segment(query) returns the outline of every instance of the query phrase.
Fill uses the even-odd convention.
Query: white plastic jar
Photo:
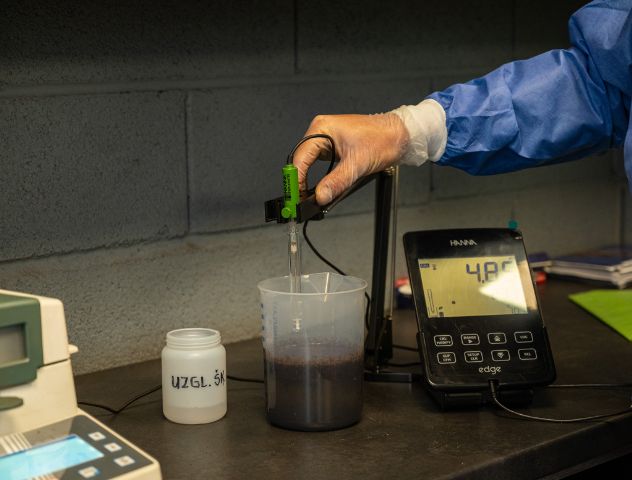
[[[227,413],[226,366],[226,354],[219,331],[203,328],[186,328],[167,332],[166,345],[162,351],[162,382],[163,412],[166,418],[176,423],[189,424],[210,423],[223,417]]]

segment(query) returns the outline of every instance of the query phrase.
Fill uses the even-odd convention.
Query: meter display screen
[[[528,313],[528,307],[532,302],[527,300],[521,279],[516,257],[512,255],[503,256],[485,256],[454,258],[420,258],[418,261],[423,287],[428,318],[447,317],[463,317],[522,314]],[[530,301],[532,296],[528,295]]]
[[[25,335],[25,326],[22,324],[0,328],[0,368],[5,365],[11,363],[26,359],[27,357]]]
[[[103,454],[76,435],[71,435],[59,440],[0,457],[0,480],[25,480],[46,475],[57,471],[62,470],[103,457]]]

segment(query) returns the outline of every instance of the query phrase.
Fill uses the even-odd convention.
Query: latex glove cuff
[[[439,160],[445,151],[447,140],[446,115],[442,106],[434,100],[427,99],[416,105],[402,106],[392,112],[401,119],[409,133],[409,141],[405,151],[398,163],[402,165],[409,165],[418,166],[429,160],[435,162]]]

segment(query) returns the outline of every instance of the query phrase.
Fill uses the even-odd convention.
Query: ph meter
[[[510,229],[458,229],[410,232],[404,235],[404,245],[416,312],[418,329],[417,340],[425,384],[435,399],[445,408],[488,403],[490,399],[490,381],[494,383],[505,402],[528,403],[532,396],[532,387],[551,383],[555,378],[555,367],[521,233]]]

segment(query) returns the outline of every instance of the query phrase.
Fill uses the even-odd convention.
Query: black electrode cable
[[[317,257],[331,268],[341,275],[346,276],[346,273],[339,268],[323,256],[315,247],[309,238],[307,234],[307,227],[309,223],[309,220],[306,220],[303,225],[303,236],[306,242],[312,251]]]
[[[327,259],[318,251],[309,238],[307,234],[307,227],[310,220],[306,220],[303,225],[303,236],[307,244],[314,254],[323,262],[334,270],[341,275],[346,276],[346,273],[339,268]],[[365,312],[365,326],[368,330],[369,326],[369,318],[371,299],[366,290],[364,294],[367,301]]]
[[[302,144],[311,139],[318,138],[323,138],[328,140],[331,146],[331,157],[329,166],[326,174],[330,174],[333,169],[336,158],[335,142],[332,137],[326,134],[313,134],[302,138],[294,147],[288,156],[286,163],[288,164],[292,164],[294,155],[296,151]]]
[[[263,384],[265,380],[250,378],[240,377],[229,375],[227,377],[228,379],[240,382],[253,383],[258,383]]]
[[[497,381],[491,379],[489,383],[492,399],[495,404],[503,410],[517,417],[530,420],[552,423],[577,423],[603,419],[612,417],[632,412],[632,402],[627,409],[611,413],[578,418],[566,419],[560,419],[541,417],[524,414],[511,409],[500,402],[498,398]]]

